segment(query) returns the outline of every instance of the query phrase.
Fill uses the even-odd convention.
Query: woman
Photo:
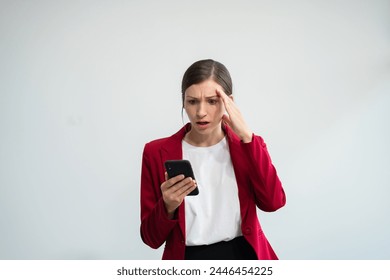
[[[195,62],[185,72],[182,82],[182,103],[190,122],[172,136],[147,143],[144,147],[141,180],[141,237],[146,244],[155,249],[166,243],[162,259],[278,259],[263,233],[256,214],[256,206],[264,211],[275,211],[285,205],[285,194],[262,138],[253,134],[233,101],[231,76],[225,66],[219,62],[208,59]],[[194,170],[196,181],[181,175],[168,179],[164,166],[165,160],[186,159],[190,161]],[[186,196],[198,186],[199,196]]]

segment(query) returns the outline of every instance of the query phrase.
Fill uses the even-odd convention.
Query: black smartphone
[[[190,162],[187,160],[168,160],[164,163],[168,175],[168,179],[182,174],[186,177],[190,177],[195,180],[195,178]],[[189,195],[193,196],[194,195],[199,195],[199,190],[197,186]]]

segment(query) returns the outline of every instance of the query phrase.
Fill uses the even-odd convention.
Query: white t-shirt
[[[228,241],[242,235],[241,228],[241,218],[237,183],[230,156],[228,144],[225,137],[218,143],[212,146],[206,147],[199,147],[193,146],[182,140],[183,154],[183,158],[189,160],[191,163],[199,190],[199,195],[195,196],[187,196],[185,199],[186,242],[186,246],[201,245],[206,245],[222,241]]]

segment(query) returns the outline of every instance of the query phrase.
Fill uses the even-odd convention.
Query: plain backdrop
[[[287,206],[274,213],[258,212],[265,233],[280,259],[390,259],[390,109],[390,0],[273,1],[269,0],[217,1],[134,1],[128,0],[98,1],[0,0],[0,259],[159,259],[163,249],[154,250],[143,244],[139,233],[140,217],[139,188],[142,150],[146,142],[175,133],[183,124],[181,116],[181,78],[188,66],[198,59],[212,58],[225,64],[233,77],[235,100],[250,127],[265,139],[287,195]]]

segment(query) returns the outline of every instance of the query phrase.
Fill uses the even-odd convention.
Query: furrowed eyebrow
[[[206,99],[210,99],[220,97],[218,95],[214,95],[212,96],[206,97]],[[188,96],[188,95],[185,97],[194,99],[198,100],[198,98],[196,97]]]

